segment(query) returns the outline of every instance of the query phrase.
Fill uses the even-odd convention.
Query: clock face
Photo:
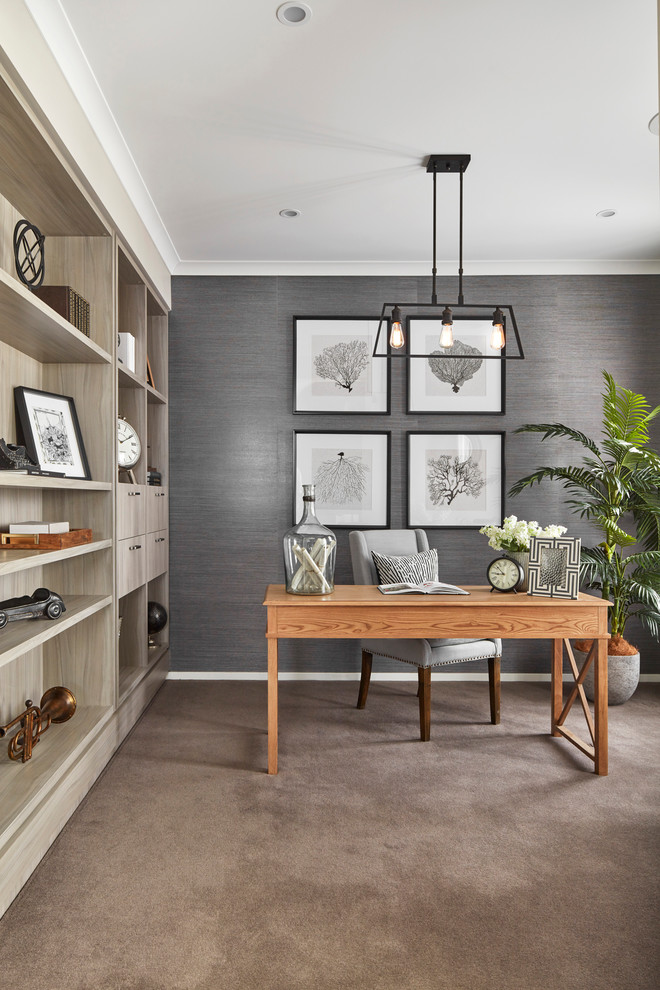
[[[516,561],[506,557],[500,557],[495,560],[488,566],[487,573],[488,579],[494,589],[501,591],[513,591],[521,581],[524,575],[520,566]]]
[[[118,439],[118,461],[119,467],[128,469],[136,465],[140,458],[141,454],[141,444],[136,431],[128,422],[123,419],[119,418],[117,427]]]

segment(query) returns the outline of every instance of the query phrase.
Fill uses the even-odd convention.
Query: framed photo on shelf
[[[359,317],[294,317],[294,413],[355,414],[373,414],[388,415],[390,411],[390,361],[373,360],[372,355],[379,320]]]
[[[432,354],[427,358],[411,358],[408,362],[408,413],[489,414],[503,414],[505,410],[505,360],[498,359],[501,352],[490,347],[491,321],[454,316],[453,329],[453,344],[451,348],[441,348],[439,341],[442,324],[441,317],[425,318],[408,317],[408,354]],[[450,354],[472,355],[462,359],[445,356]],[[479,360],[479,354],[497,359]]]
[[[581,543],[581,538],[559,537],[553,538],[532,536],[530,540],[528,590],[528,595],[572,599],[577,599],[579,594]]]
[[[91,480],[91,475],[73,398],[27,387],[19,386],[14,389],[17,425],[22,433],[23,442],[29,455],[43,471],[61,472],[68,478]]]
[[[445,432],[422,433],[408,432],[408,527],[463,529],[502,524],[504,500],[504,432],[489,431],[465,433]]]
[[[294,523],[299,520],[303,512],[302,489],[303,484],[314,484],[316,488],[316,509],[320,523],[330,527],[387,528],[389,523],[390,433],[385,431],[364,432],[358,433],[323,431],[294,431]]]

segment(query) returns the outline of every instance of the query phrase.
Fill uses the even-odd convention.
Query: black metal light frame
[[[420,310],[449,310],[453,313],[460,308],[460,317],[477,319],[492,318],[498,309],[504,318],[502,322],[506,341],[508,337],[507,324],[513,332],[519,353],[508,353],[506,345],[498,355],[483,354],[473,355],[445,353],[442,358],[449,360],[524,360],[524,352],[512,306],[503,303],[487,304],[465,304],[462,285],[463,273],[463,175],[471,160],[471,155],[445,155],[435,154],[429,156],[426,168],[433,176],[433,240],[432,291],[430,303],[384,303],[382,309],[372,354],[373,358],[400,358],[406,360],[413,358],[430,358],[432,354],[408,352],[409,332],[406,341],[405,349],[392,349],[388,339],[386,351],[378,353],[378,347],[383,327],[389,328],[389,321],[394,318],[394,310],[398,309],[400,318],[404,309],[414,311],[406,317],[407,323],[412,316],[421,316]],[[459,173],[459,243],[458,304],[438,303],[436,284],[437,209],[436,178],[438,173]]]

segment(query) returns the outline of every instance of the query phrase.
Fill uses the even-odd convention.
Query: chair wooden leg
[[[500,724],[500,657],[488,658],[490,704],[491,724]]]
[[[430,741],[430,715],[431,693],[431,667],[418,667],[418,676],[419,686],[418,691],[420,719],[420,737],[422,741]]]
[[[373,655],[369,652],[362,650],[362,661],[361,676],[357,706],[358,709],[362,709],[365,707],[370,681],[372,666]]]

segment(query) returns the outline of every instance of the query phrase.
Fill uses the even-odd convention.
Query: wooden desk
[[[576,601],[491,592],[489,588],[466,586],[470,596],[409,595],[385,596],[374,586],[349,585],[337,586],[332,594],[323,596],[300,596],[287,594],[283,585],[268,585],[264,604],[267,608],[268,675],[268,774],[276,774],[278,769],[278,638],[358,639],[391,638],[446,638],[450,637],[552,639],[551,692],[551,735],[564,737],[594,761],[595,774],[607,775],[607,612],[609,602],[581,593]],[[563,726],[575,698],[580,700],[591,738],[591,745]],[[577,667],[570,644],[570,638],[594,639],[593,647],[581,671]],[[564,644],[576,683],[562,707],[562,673]],[[595,702],[593,719],[581,684],[592,661],[594,665]]]

